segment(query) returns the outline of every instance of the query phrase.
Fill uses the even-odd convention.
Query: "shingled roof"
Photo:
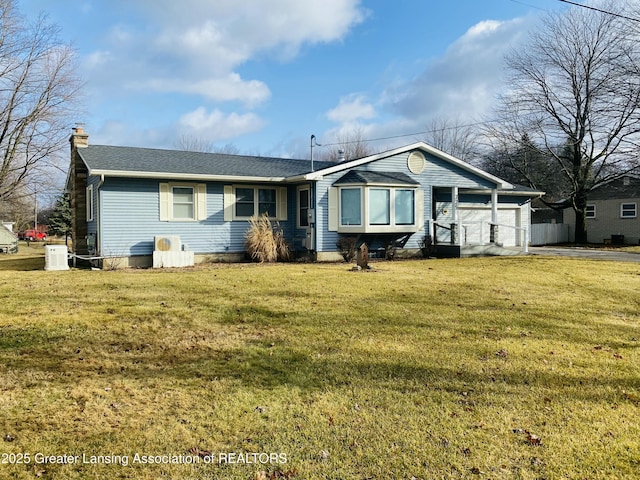
[[[190,176],[197,177],[243,177],[273,179],[301,175],[311,172],[311,165],[309,160],[223,154],[167,150],[133,147],[91,145],[85,148],[79,148],[78,152],[92,175],[144,177],[154,177],[172,175],[183,177]],[[318,170],[336,165],[334,162],[315,162],[314,169]]]
[[[335,182],[334,185],[341,184],[379,184],[402,185],[419,185],[419,182],[405,174],[400,172],[379,172],[359,170],[351,170]]]

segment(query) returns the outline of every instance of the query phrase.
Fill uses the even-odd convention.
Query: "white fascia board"
[[[519,196],[542,197],[547,192],[537,191],[532,191],[512,190],[498,190],[498,195]]]
[[[307,180],[319,180],[324,176],[345,170],[349,170],[364,164],[372,162],[417,148],[420,145],[424,144],[421,142],[414,144],[401,147],[388,151],[354,160],[337,164],[334,166],[306,174],[306,175],[300,177]]]
[[[498,195],[513,196],[522,196],[539,197],[543,196],[547,192],[535,191],[526,191],[511,189],[498,189]],[[490,194],[493,189],[469,189],[461,188],[459,193],[472,194]]]
[[[240,182],[265,183],[282,183],[286,179],[283,177],[269,177],[247,176],[234,176],[214,175],[192,174],[181,173],[159,172],[128,171],[102,170],[97,169],[93,170],[89,170],[89,175],[102,175],[106,177],[133,178],[162,179],[176,179],[180,180],[205,181]]]
[[[384,152],[359,159],[343,163],[301,176],[291,178],[288,180],[320,180],[323,176],[349,169],[384,158],[389,157],[416,149],[422,150],[446,161],[462,169],[470,172],[497,185],[500,189],[514,189],[512,184],[452,156],[423,142],[417,142],[415,143]]]

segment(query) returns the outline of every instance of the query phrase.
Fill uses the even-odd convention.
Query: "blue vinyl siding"
[[[224,182],[206,182],[206,219],[198,221],[160,221],[160,184],[170,180],[138,179],[107,177],[101,186],[97,177],[89,177],[88,184],[94,184],[94,221],[88,223],[89,233],[98,233],[99,253],[105,256],[120,256],[151,255],[153,251],[153,241],[155,235],[179,235],[183,244],[197,254],[220,253],[237,253],[245,251],[244,236],[249,226],[248,221],[224,221]],[[405,248],[418,248],[420,240],[430,230],[435,192],[439,202],[450,200],[451,193],[446,190],[454,186],[464,189],[496,189],[495,183],[424,151],[426,162],[424,170],[419,174],[410,173],[407,164],[410,151],[357,166],[356,170],[402,173],[419,183],[424,195],[424,230],[412,234]],[[340,233],[328,231],[328,192],[333,183],[346,174],[348,170],[343,170],[320,178],[317,182],[310,182],[311,208],[315,207],[316,221],[316,250],[320,252],[335,252]],[[287,220],[279,222],[286,239],[295,250],[301,250],[306,231],[297,227],[298,208],[297,201],[297,187],[303,184],[287,185]],[[460,202],[490,202],[491,194],[472,194],[461,192]],[[522,197],[500,196],[500,203],[522,202],[527,199],[526,195]]]
[[[244,235],[249,225],[247,221],[225,222],[223,209],[224,183],[207,183],[207,218],[201,221],[160,221],[159,192],[159,181],[150,179],[107,178],[100,189],[101,203],[101,254],[107,256],[151,255],[153,251],[154,235],[180,235],[181,241],[189,250],[199,254],[216,253],[235,253],[245,251]],[[287,205],[288,211],[288,220],[279,222],[288,239],[295,228],[295,217],[290,210],[295,207],[290,188]]]
[[[496,188],[495,184],[474,174],[448,162],[425,152],[426,162],[424,171],[418,175],[409,171],[407,164],[408,157],[411,152],[406,152],[401,154],[382,159],[366,164],[358,166],[357,170],[363,170],[385,172],[398,172],[406,174],[420,183],[424,193],[424,207],[425,229],[412,235],[405,248],[419,248],[419,242],[428,230],[432,209],[432,187],[488,188]],[[342,171],[324,177],[317,184],[317,201],[318,242],[317,251],[336,251],[336,243],[340,236],[337,232],[328,232],[328,190],[334,182],[343,176],[347,171]]]

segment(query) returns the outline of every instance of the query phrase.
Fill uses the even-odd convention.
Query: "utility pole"
[[[319,147],[323,145],[317,143],[315,135],[311,135],[310,143],[311,157],[311,170],[313,173],[314,169],[314,165],[313,150],[314,146]]]
[[[34,207],[34,234],[37,235],[38,227],[38,208],[37,191],[37,187],[34,187],[34,200],[35,198]]]

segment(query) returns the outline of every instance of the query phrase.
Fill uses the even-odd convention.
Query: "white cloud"
[[[145,81],[139,81],[138,89],[143,89],[166,93],[184,93],[197,95],[216,102],[231,101],[239,101],[250,107],[261,103],[268,99],[271,94],[269,88],[262,82],[257,80],[243,81],[237,73],[231,73],[223,77],[192,81],[187,79],[152,79]]]
[[[173,40],[174,47],[188,49],[187,56],[190,51],[199,52],[204,48],[232,52],[228,57],[240,60],[252,57],[257,52],[275,49],[295,53],[300,46],[307,43],[331,42],[341,40],[354,25],[364,20],[367,12],[359,6],[360,0],[325,0],[321,2],[303,2],[299,0],[271,0],[267,3],[262,0],[220,0],[205,2],[198,0],[185,0],[178,2],[171,0],[145,0],[138,3],[147,11],[149,16],[162,26],[162,37]]]
[[[338,106],[327,112],[327,118],[333,122],[342,123],[352,123],[360,120],[364,120],[374,118],[376,114],[374,106],[366,101],[365,96],[355,94],[341,98]]]
[[[257,131],[265,126],[265,121],[261,119],[256,115],[252,113],[241,114],[235,113],[226,114],[219,110],[208,111],[203,107],[199,107],[195,110],[187,113],[181,116],[178,122],[178,130],[182,133],[187,133],[203,140],[215,142],[223,140],[227,140],[238,136]]]
[[[359,6],[360,0],[325,0],[321,2],[302,2],[298,0],[272,0],[267,4],[262,0],[219,0],[206,2],[199,0],[139,0],[135,2],[121,1],[113,8],[123,9],[122,21],[110,29],[100,52],[91,53],[85,61],[93,80],[103,87],[126,80],[125,85],[138,91],[152,90],[193,94],[214,101],[239,101],[247,105],[256,105],[270,97],[269,87],[259,79],[241,79],[237,70],[243,64],[258,57],[269,56],[284,60],[293,58],[303,45],[339,41],[345,37],[353,26],[363,21],[366,15],[364,9]]]
[[[466,118],[473,118],[488,112],[502,86],[503,59],[505,54],[519,42],[529,27],[529,18],[521,18],[502,22],[487,20],[474,25],[461,37],[449,47],[443,56],[431,62],[418,77],[389,87],[383,94],[383,102],[390,111],[403,118],[412,119],[423,127],[429,119],[437,116]]]
[[[466,119],[471,123],[489,113],[497,95],[503,87],[503,60],[505,53],[518,44],[536,19],[531,16],[502,22],[490,20],[480,22],[472,26],[445,51],[443,55],[429,61],[421,73],[414,78],[397,80],[387,85],[377,99],[367,101],[365,96],[359,93],[343,97],[335,108],[327,112],[327,117],[339,125],[324,131],[321,137],[334,139],[359,129],[364,139],[383,139],[371,143],[373,150],[382,150],[424,139],[423,133],[430,120],[438,117]],[[367,97],[373,98],[374,94],[368,93]]]

